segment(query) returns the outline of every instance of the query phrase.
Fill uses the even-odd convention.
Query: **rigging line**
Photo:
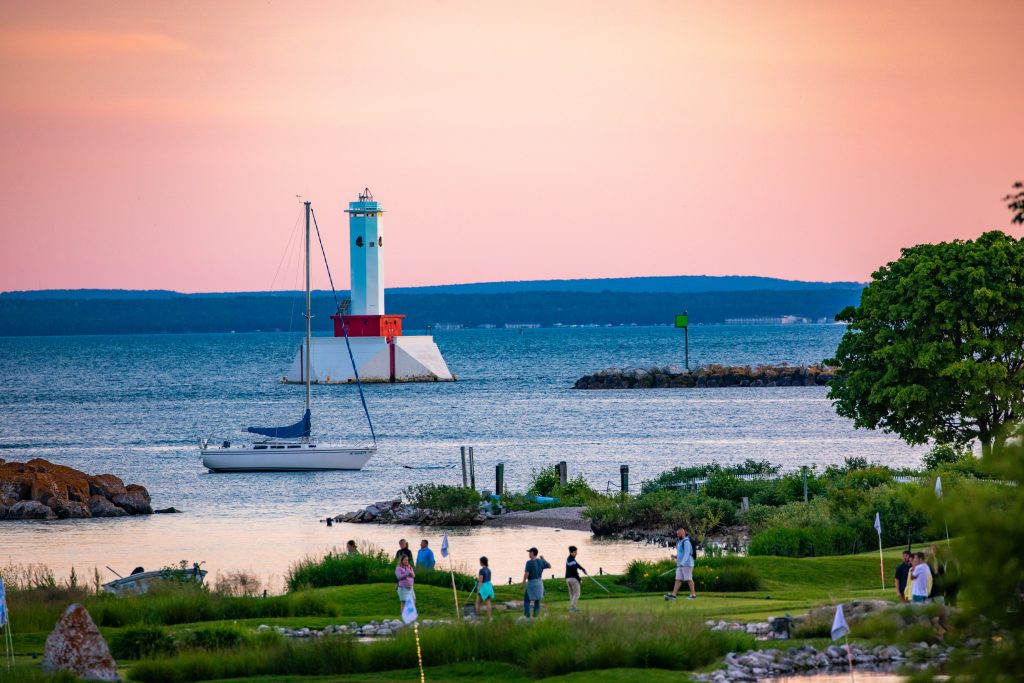
[[[290,252],[293,240],[298,232],[297,228],[302,216],[301,212],[296,218],[296,219],[292,229],[289,234],[289,239],[286,244],[286,248],[283,251],[269,289],[270,293],[274,291],[274,287],[276,283],[277,278],[280,273],[281,267],[286,259],[289,252]]]
[[[376,446],[376,439],[375,432],[365,398],[358,371],[352,350],[347,329],[348,328],[339,306],[338,315],[341,324],[347,349],[352,367],[364,413],[370,430],[374,445]],[[337,305],[337,298],[330,272],[329,266],[320,235],[314,212],[311,206],[311,214],[323,255],[336,305]]]

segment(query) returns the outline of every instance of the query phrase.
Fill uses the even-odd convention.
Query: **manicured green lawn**
[[[638,593],[623,585],[621,576],[599,576],[601,583],[611,591],[610,596],[590,580],[583,583],[582,613],[613,615],[670,615],[691,614],[702,620],[716,619],[744,621],[765,620],[770,616],[798,615],[818,606],[853,599],[892,599],[891,577],[900,559],[901,548],[885,549],[886,589],[882,591],[877,552],[851,556],[801,559],[770,557],[752,557],[747,560],[760,574],[764,590],[738,593],[703,593],[695,600],[664,601],[660,593]],[[328,625],[398,618],[401,608],[392,584],[374,584],[317,589],[313,594],[327,606],[331,615],[262,617],[210,622],[175,623],[171,629],[197,629],[225,623],[253,629],[262,623],[274,626],[320,628]],[[512,664],[474,661],[427,668],[428,681],[500,680],[513,682],[534,680],[526,670]],[[686,674],[658,669],[609,669],[544,679],[551,681],[634,681],[642,675],[646,683],[687,680]],[[402,669],[380,673],[320,677],[285,676],[232,679],[264,683],[302,683],[383,681],[419,681],[418,669]],[[417,605],[422,619],[456,619],[451,589],[432,586],[417,586]],[[17,613],[13,613],[15,651],[20,655],[17,662],[24,672],[37,669],[39,660],[25,655],[42,652],[47,630],[23,633],[17,630]],[[545,614],[550,618],[569,619],[566,583],[558,579],[546,582]],[[497,603],[522,599],[522,585],[496,586]],[[518,610],[495,610],[495,619],[518,618]],[[108,639],[122,629],[105,627],[101,629]],[[124,673],[130,673],[132,662],[119,662]],[[460,604],[466,604],[471,597],[460,591]]]

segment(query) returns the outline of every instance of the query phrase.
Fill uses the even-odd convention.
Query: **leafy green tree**
[[[1005,437],[1005,427],[1024,415],[1024,241],[993,230],[974,240],[919,245],[902,250],[902,256],[874,273],[857,306],[844,309],[836,319],[849,321],[848,330],[840,342],[835,358],[825,362],[842,366],[842,377],[831,384],[829,395],[839,415],[853,419],[856,426],[894,432],[912,445],[932,441],[962,446],[978,439],[985,453]]]

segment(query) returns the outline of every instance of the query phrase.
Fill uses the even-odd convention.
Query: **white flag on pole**
[[[442,541],[441,548],[441,554],[443,558],[447,558],[449,555],[449,543],[447,534],[445,534]]]
[[[849,628],[845,619],[841,604],[837,606],[837,607],[831,631],[831,637],[833,641],[840,639],[849,633]]]
[[[405,601],[401,615],[403,622],[407,625],[414,622],[419,618],[414,599],[411,597]]]
[[[942,498],[942,490],[941,477],[937,477],[935,485],[935,493],[938,498]]]
[[[876,512],[874,523],[874,528],[879,536],[882,534],[881,528],[880,517],[878,512]]]
[[[5,588],[4,583],[2,578],[0,578],[0,627],[6,626],[8,621]]]

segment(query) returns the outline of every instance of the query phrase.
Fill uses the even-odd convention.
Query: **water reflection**
[[[304,556],[342,547],[350,539],[375,545],[391,553],[397,549],[399,538],[406,538],[415,549],[422,538],[428,539],[440,563],[441,538],[445,530],[407,526],[336,524],[330,528],[314,519],[266,519],[191,517],[187,515],[157,515],[148,517],[45,522],[5,522],[0,537],[0,562],[43,563],[65,577],[73,565],[80,577],[98,567],[104,581],[116,578],[104,568],[108,566],[125,575],[138,565],[151,570],[186,560],[192,562],[205,561],[210,574],[207,581],[215,581],[218,573],[240,569],[255,574],[275,591],[281,591],[289,565]],[[454,566],[475,573],[479,556],[488,555],[495,582],[520,581],[528,547],[536,546],[548,559],[556,576],[561,576],[568,545],[578,545],[580,561],[590,572],[621,573],[632,559],[660,559],[668,557],[670,550],[629,542],[597,540],[588,532],[531,527],[480,527],[448,530]]]

